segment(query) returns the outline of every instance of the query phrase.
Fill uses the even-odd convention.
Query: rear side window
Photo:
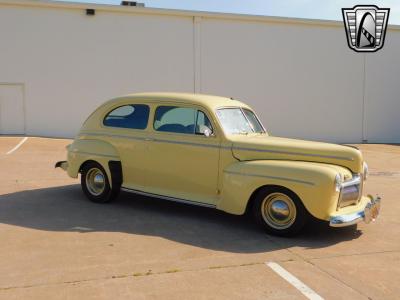
[[[145,129],[147,126],[149,115],[149,106],[141,104],[132,104],[130,105],[126,105],[116,108],[107,114],[103,121],[104,126],[136,129]]]

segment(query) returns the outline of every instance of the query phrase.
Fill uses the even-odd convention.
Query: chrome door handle
[[[145,138],[145,141],[154,141],[154,139],[150,138]]]

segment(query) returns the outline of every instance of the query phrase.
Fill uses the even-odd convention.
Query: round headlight
[[[363,176],[364,180],[366,180],[368,176],[368,166],[366,162],[364,162],[363,165]]]
[[[336,192],[340,192],[342,184],[342,178],[340,174],[337,174],[335,178],[335,188]]]

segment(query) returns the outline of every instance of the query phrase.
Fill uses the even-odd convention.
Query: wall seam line
[[[201,17],[194,16],[193,21],[193,26],[194,56],[194,93],[201,93]]]
[[[363,79],[362,98],[362,143],[366,143],[368,142],[368,138],[367,140],[365,130],[366,116],[365,97],[366,93],[365,88],[366,90],[366,55],[364,52],[363,57]]]

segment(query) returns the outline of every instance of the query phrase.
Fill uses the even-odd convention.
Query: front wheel
[[[308,217],[308,213],[297,195],[288,189],[281,187],[269,188],[271,187],[265,187],[257,193],[253,206],[253,214],[256,221],[259,224],[270,234],[281,236],[291,236],[297,234],[303,227],[307,221]]]
[[[120,187],[111,187],[110,182],[104,169],[99,163],[95,162],[88,162],[82,167],[81,174],[81,183],[82,189],[86,196],[92,201],[98,203],[106,203],[112,201],[119,194]]]

